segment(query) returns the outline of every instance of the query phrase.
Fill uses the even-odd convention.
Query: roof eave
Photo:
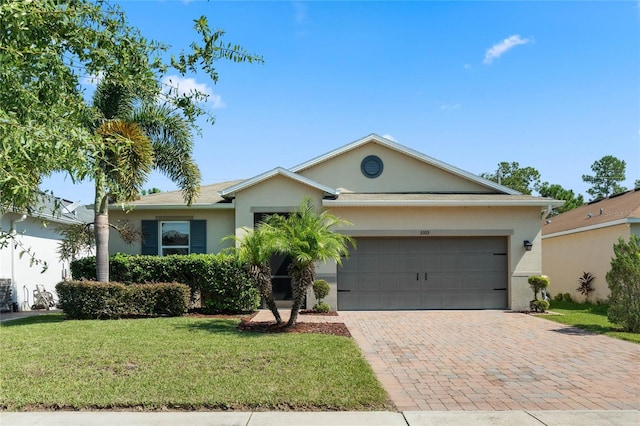
[[[538,207],[545,208],[549,206],[556,206],[556,204],[547,200],[343,200],[337,199],[335,200],[323,200],[323,206],[350,207],[425,207],[455,207],[468,206],[481,207],[485,206],[510,207]]]
[[[184,209],[201,210],[218,210],[235,209],[235,203],[233,202],[228,202],[205,204],[193,204],[189,206],[185,204],[163,204],[125,205],[109,205],[109,211],[126,210],[180,210]]]
[[[623,224],[640,223],[640,218],[632,218],[628,217],[626,218],[620,219],[613,221],[605,222],[593,225],[584,226],[577,228],[568,229],[548,234],[543,234],[542,239],[557,237],[577,233],[609,227]]]

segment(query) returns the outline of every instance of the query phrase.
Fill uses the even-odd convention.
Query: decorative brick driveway
[[[403,311],[399,312],[340,312],[340,315],[399,410],[595,410],[640,409],[640,345],[582,331],[546,320],[522,314],[496,311]]]

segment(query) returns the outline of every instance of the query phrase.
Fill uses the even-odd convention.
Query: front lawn
[[[236,329],[240,320],[184,317],[102,321],[79,321],[65,320],[62,314],[51,314],[12,321],[0,324],[2,340],[0,347],[0,408],[12,410],[39,409],[100,409],[117,408],[168,409],[311,410],[381,410],[393,408],[386,394],[351,338],[316,334],[267,334],[244,332]]]
[[[564,324],[570,325],[596,333],[603,334],[624,340],[640,343],[640,334],[623,332],[620,327],[608,321],[607,316],[608,304],[599,304],[595,305],[586,303],[582,304],[574,302],[557,301],[553,301],[549,310],[560,315],[546,314],[543,318]]]

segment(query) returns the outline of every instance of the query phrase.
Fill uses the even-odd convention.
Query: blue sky
[[[226,30],[225,40],[264,57],[265,64],[219,63],[220,80],[215,86],[202,75],[182,84],[197,84],[212,94],[208,106],[217,117],[214,126],[202,121],[203,135],[195,138],[195,156],[203,174],[202,185],[253,176],[278,166],[291,167],[372,133],[390,137],[406,146],[472,173],[491,172],[501,160],[538,168],[544,180],[584,194],[587,188],[580,176],[591,173],[590,164],[608,154],[627,161],[627,188],[640,178],[640,10],[638,1],[501,2],[419,1],[398,2],[286,1],[148,1],[119,1],[131,23],[139,27],[145,36],[171,44],[177,51],[194,39],[193,20],[205,14],[211,26]],[[63,175],[55,175],[42,184],[60,197],[92,203],[93,191],[91,182],[73,187]],[[176,188],[168,179],[154,174],[146,186],[169,190]]]

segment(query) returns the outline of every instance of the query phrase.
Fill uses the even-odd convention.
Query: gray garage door
[[[503,237],[469,237],[461,238],[428,237],[424,238],[356,238],[357,246],[338,269],[338,310],[388,309],[507,309],[507,239]]]

